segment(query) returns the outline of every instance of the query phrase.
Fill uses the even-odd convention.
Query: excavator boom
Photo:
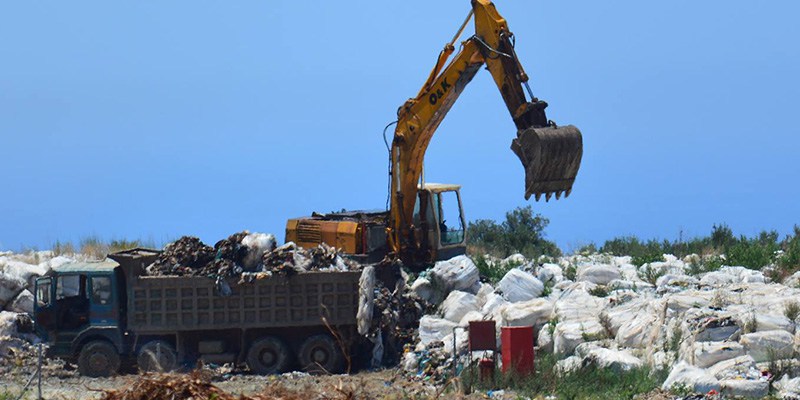
[[[481,67],[485,65],[492,75],[517,129],[511,148],[525,167],[525,199],[534,196],[537,201],[543,194],[548,201],[554,194],[557,199],[570,194],[582,157],[582,137],[580,131],[572,125],[559,127],[547,119],[545,112],[547,103],[533,96],[527,84],[528,78],[515,53],[512,33],[490,0],[472,0],[472,9],[467,19],[474,17],[475,34],[462,43],[461,48],[449,64],[445,64],[454,50],[454,44],[466,24],[462,25],[453,41],[447,44],[441,53],[428,79],[416,97],[408,100],[398,111],[398,118],[391,150],[391,201],[388,237],[391,248],[404,262],[414,264],[422,260],[435,259],[435,251],[425,244],[426,239],[414,219],[421,200],[416,191],[424,188],[420,183],[425,152],[435,131],[463,90]]]

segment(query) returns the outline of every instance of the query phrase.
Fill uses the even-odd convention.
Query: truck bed
[[[358,284],[361,273],[357,271],[339,272],[305,272],[291,276],[274,276],[249,283],[236,284],[233,280],[229,281],[232,292],[230,296],[223,296],[216,290],[214,279],[203,277],[137,277],[131,280],[128,302],[128,327],[140,333],[173,332],[177,330],[188,330],[304,327],[324,325],[323,315],[331,326],[355,325],[358,306]]]

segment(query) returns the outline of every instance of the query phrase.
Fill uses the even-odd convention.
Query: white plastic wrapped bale
[[[755,327],[757,332],[775,330],[783,330],[789,332],[793,332],[795,329],[795,324],[786,317],[784,315],[768,314],[760,312],[753,313],[756,322]],[[739,323],[743,325],[745,321],[743,317]]]
[[[787,399],[795,399],[800,398],[800,377],[791,378],[787,375],[784,375],[781,379],[773,382],[773,386],[777,392],[778,398]]]
[[[589,319],[597,319],[601,312],[604,306],[608,303],[607,299],[595,297],[582,290],[576,290],[572,287],[581,285],[583,283],[575,283],[561,295],[554,305],[554,311],[558,317],[559,321],[577,321]],[[588,283],[590,286],[595,284]]]
[[[607,285],[612,281],[622,278],[618,268],[610,265],[599,264],[601,265],[593,265],[580,271],[580,272],[576,280],[589,282],[600,285]]]
[[[21,292],[10,304],[7,308],[9,312],[10,311],[20,313],[25,313],[32,314],[34,306],[34,297],[32,293],[26,289]]]
[[[27,286],[27,282],[15,274],[11,274],[3,270],[0,274],[0,309],[4,308],[10,302]]]
[[[684,387],[696,393],[704,394],[714,390],[718,392],[721,388],[719,381],[712,375],[707,372],[703,369],[691,365],[682,361],[673,366],[672,370],[662,386],[662,390],[670,390],[677,387]]]
[[[726,313],[705,309],[690,309],[683,315],[692,338],[695,341],[717,342],[722,341],[735,341],[740,337],[741,329],[732,316]]]
[[[783,280],[783,285],[784,285],[791,288],[800,288],[800,271],[798,271]]]
[[[744,355],[744,347],[740,344],[736,342],[695,342],[693,346],[693,364],[698,367],[707,368],[722,361],[738,357]]]
[[[434,298],[434,290],[431,283],[427,278],[423,277],[419,277],[413,282],[411,286],[411,290],[415,292],[417,296],[424,300],[429,302],[433,302]]]
[[[368,333],[371,326],[374,306],[374,290],[376,282],[375,271],[373,266],[368,266],[363,269],[359,282],[359,304],[357,312],[357,326],[359,334],[364,335]]]
[[[447,335],[452,334],[453,329],[457,327],[458,324],[445,319],[427,315],[421,318],[418,331],[421,345],[426,346],[435,341],[442,341]]]
[[[737,277],[737,281],[743,283],[765,283],[766,279],[760,271],[750,269],[740,266],[725,266],[719,270]]]
[[[17,333],[17,313],[6,311],[0,311],[0,337],[7,336],[15,336]]]
[[[636,313],[634,318],[622,325],[617,331],[615,339],[620,346],[632,348],[638,348],[642,349],[651,347],[658,337],[660,326],[659,320],[655,310],[647,309]]]
[[[560,360],[556,362],[555,370],[557,374],[561,376],[569,374],[576,372],[582,368],[583,362],[583,358],[576,356],[571,356],[564,359]]]
[[[784,359],[792,357],[794,350],[794,339],[793,335],[783,330],[774,330],[770,331],[756,332],[742,335],[740,341],[744,347],[747,354],[753,357],[756,362],[767,361],[771,359]]]
[[[768,395],[770,382],[765,380],[728,379],[720,381],[721,388],[720,393],[726,396],[730,396],[734,398],[755,398],[760,399],[765,397]]]
[[[439,298],[444,299],[450,291],[455,290],[468,291],[475,290],[476,285],[479,281],[479,272],[473,261],[465,255],[461,255],[445,261],[440,261],[435,264],[434,268],[430,270],[428,277],[434,288],[440,289]]]
[[[653,369],[657,371],[661,371],[669,369],[675,362],[675,353],[673,352],[658,351],[649,355],[648,363]]]
[[[710,302],[707,298],[693,291],[692,292],[676,293],[665,296],[668,313],[675,314],[683,313],[692,308],[702,308],[707,306]]]
[[[502,292],[505,299],[511,302],[518,302],[530,300],[541,296],[544,289],[544,284],[538,279],[531,274],[515,268],[506,273],[504,277],[498,282],[497,288]]]
[[[441,311],[444,318],[452,322],[459,323],[464,316],[471,311],[475,311],[479,310],[476,296],[472,294],[456,290],[450,293],[441,305]]]
[[[720,287],[735,283],[739,281],[737,276],[721,271],[713,271],[703,275],[700,280],[700,285],[705,286]]]
[[[261,266],[264,253],[268,251],[274,250],[277,246],[276,240],[274,236],[269,234],[253,232],[246,235],[242,240],[241,244],[247,247],[247,253],[242,261],[244,269],[247,271],[255,271]]]
[[[625,350],[616,350],[598,347],[591,349],[585,359],[585,362],[592,363],[602,368],[607,368],[617,372],[629,371],[641,367],[645,364],[640,359],[634,356],[629,352]]]
[[[443,346],[442,350],[446,353],[450,355],[454,355],[454,349],[456,354],[462,354],[468,350],[468,332],[463,329],[459,329],[447,335],[442,339]],[[454,339],[455,341],[455,346],[454,343]]]
[[[483,304],[481,308],[482,314],[486,316],[491,316],[495,319],[495,315],[499,316],[501,308],[508,304],[509,304],[502,296],[496,293],[492,292],[485,295],[483,300]]]
[[[605,330],[596,318],[594,319],[587,319],[582,321],[564,322],[559,322],[556,327],[554,334],[554,354],[561,358],[571,355],[577,346],[582,343],[593,340],[604,338],[605,334]]]
[[[698,286],[700,282],[698,279],[691,276],[685,275],[667,274],[660,277],[656,281],[656,286],[659,291],[667,291],[684,290],[688,288],[692,288]]]
[[[750,355],[745,355],[726,360],[721,361],[707,368],[707,371],[716,378],[721,380],[739,378],[758,378],[761,374],[757,367],[755,360]]]
[[[621,278],[619,279],[637,282],[641,282],[643,280],[639,276],[637,267],[631,264],[627,263],[622,263],[624,264],[619,265],[618,269],[620,272]]]
[[[545,299],[535,299],[527,301],[509,304],[504,307],[501,312],[501,326],[533,326],[536,331],[547,323],[553,316],[553,306],[551,302]]]
[[[553,328],[549,324],[545,324],[539,331],[537,338],[537,346],[539,347],[539,351],[546,353],[553,353],[553,339],[551,331]]]
[[[550,263],[545,263],[538,269],[536,274],[538,279],[542,282],[559,282],[563,280],[563,270],[559,265]]]
[[[464,327],[469,327],[469,322],[474,321],[480,321],[484,320],[484,315],[479,311],[469,311],[463,316],[459,322],[459,326]]]

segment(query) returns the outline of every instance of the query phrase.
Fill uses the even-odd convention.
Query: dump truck
[[[290,276],[274,276],[241,283],[232,278],[226,281],[200,276],[147,276],[143,269],[158,257],[159,250],[135,249],[112,254],[104,261],[71,263],[55,268],[52,273],[36,280],[34,318],[39,334],[49,345],[49,355],[74,361],[82,375],[95,377],[114,375],[124,366],[136,366],[143,371],[168,371],[183,365],[194,365],[198,362],[246,364],[252,371],[261,374],[279,373],[295,368],[311,371],[341,372],[346,368],[346,360],[358,345],[356,322],[360,271],[313,272],[301,273]],[[222,283],[231,289],[219,290]]]

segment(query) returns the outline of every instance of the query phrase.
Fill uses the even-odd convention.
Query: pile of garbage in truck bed
[[[308,249],[301,248],[290,242],[278,247],[274,235],[242,231],[218,242],[212,247],[205,244],[196,237],[185,236],[166,246],[156,261],[146,267],[147,274],[153,276],[180,276],[239,277],[244,280],[264,278],[276,274],[290,275],[310,271],[338,271],[357,270],[361,266],[342,257],[336,249],[323,243],[314,248]]]
[[[397,286],[387,287],[378,279],[377,266],[360,266],[344,259],[335,249],[325,246],[303,250],[290,243],[279,247],[271,235],[242,232],[208,247],[196,238],[184,237],[166,247],[160,258],[146,269],[151,275],[230,276],[249,277],[299,273],[315,270],[362,270],[358,330],[375,343],[373,359],[401,367],[409,377],[434,381],[447,378],[454,363],[463,362],[466,357],[454,358],[453,349],[461,356],[467,353],[467,332],[456,327],[466,327],[469,321],[489,319],[496,321],[498,336],[501,326],[534,326],[538,356],[553,354],[559,374],[573,372],[590,365],[622,371],[643,367],[668,371],[663,389],[683,388],[700,393],[715,391],[729,395],[759,397],[771,390],[776,394],[800,397],[800,361],[797,356],[800,334],[797,329],[800,305],[800,272],[780,282],[771,282],[766,272],[727,265],[709,273],[693,274],[702,259],[696,255],[681,259],[665,254],[664,261],[632,266],[631,258],[599,254],[566,256],[556,259],[527,260],[518,254],[503,260],[488,259],[496,267],[513,266],[497,283],[487,283],[472,260],[464,255],[436,263],[435,267],[410,278],[404,272]],[[33,309],[32,281],[55,267],[85,256],[54,256],[52,252],[17,254],[0,252],[0,366],[31,352],[26,343],[36,340],[25,327],[25,316]]]

